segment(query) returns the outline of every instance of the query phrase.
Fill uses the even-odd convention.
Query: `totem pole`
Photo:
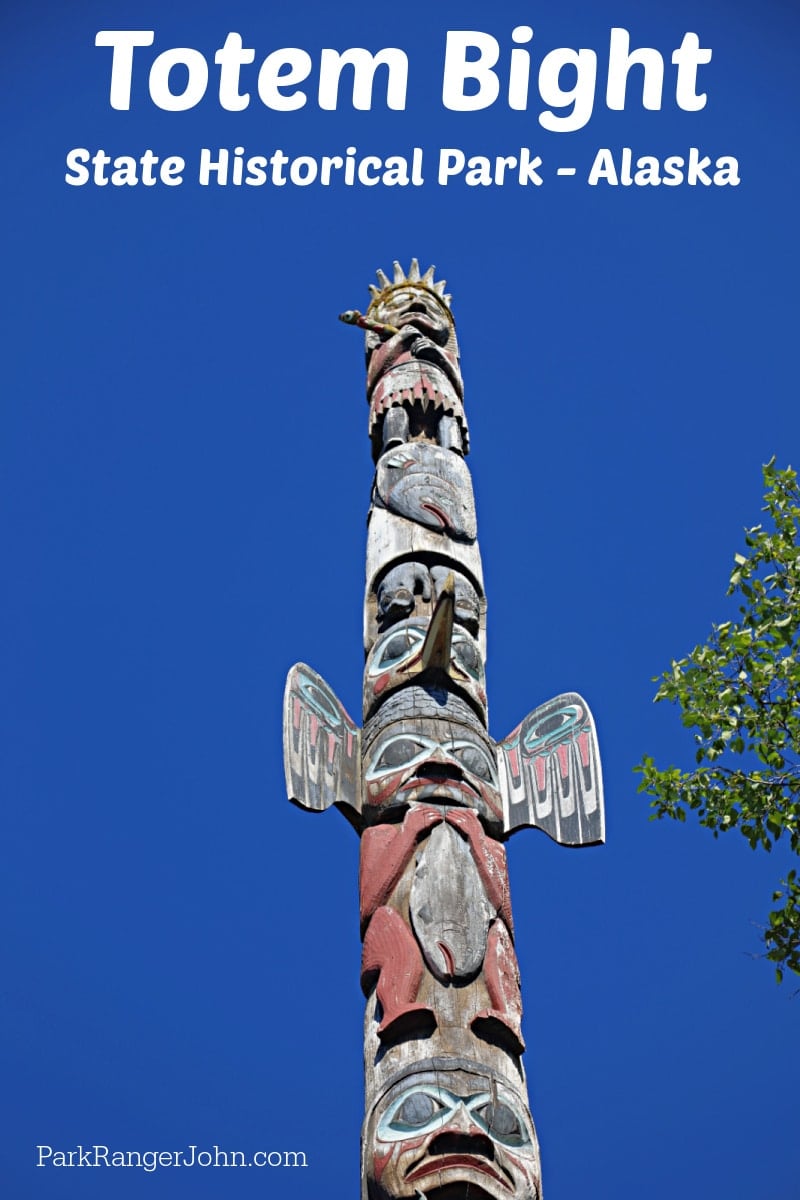
[[[587,846],[604,840],[604,815],[600,764],[593,719],[582,697],[570,692],[537,707],[499,744],[489,736],[484,672],[486,608],[471,477],[465,461],[469,443],[455,329],[445,285],[413,260],[408,274],[395,262],[392,282],[380,271],[366,315],[350,310],[341,319],[365,329],[370,435],[376,467],[368,525],[364,627],[363,729],[358,729],[324,680],[302,663],[288,674],[284,711],[284,757],[289,798],[314,812],[336,805],[360,834],[361,985],[367,999],[364,1041],[366,1101],[362,1140],[362,1200],[542,1200],[539,1149],[525,1086],[520,989],[504,842],[517,829],[534,826],[565,846]]]

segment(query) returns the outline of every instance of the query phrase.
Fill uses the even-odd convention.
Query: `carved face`
[[[540,1172],[538,1146],[535,1131],[524,1099],[509,1086],[482,1073],[459,1069],[420,1072],[402,1079],[384,1095],[368,1118],[364,1146],[364,1166],[369,1200],[398,1200],[422,1193],[428,1197],[439,1196],[439,1189],[448,1188],[447,1196],[469,1196],[471,1200],[540,1200]]]
[[[368,714],[377,703],[398,687],[409,682],[422,668],[422,653],[428,627],[428,622],[412,619],[395,624],[378,638],[368,657],[364,678],[364,712]],[[452,630],[450,662],[447,669],[451,681],[476,703],[485,717],[486,705],[485,676],[480,649],[477,642],[462,627],[456,626]]]
[[[441,346],[445,345],[453,330],[453,325],[442,304],[431,291],[424,287],[400,286],[387,291],[369,314],[381,322],[401,327],[412,325]]]
[[[492,825],[502,822],[502,807],[494,748],[491,742],[475,728],[447,723],[444,734],[442,723],[434,719],[419,718],[412,727],[406,722],[392,724],[372,742],[363,759],[364,815],[367,820],[378,819],[387,809],[423,801],[428,804],[459,805],[474,809]]]
[[[374,502],[401,516],[459,540],[473,541],[478,533],[470,472],[463,460],[438,446],[421,442],[400,446],[384,455],[379,461],[375,479]]]

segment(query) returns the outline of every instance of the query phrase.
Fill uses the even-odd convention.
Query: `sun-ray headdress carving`
[[[393,280],[390,280],[382,269],[378,269],[376,273],[379,286],[370,283],[369,287],[372,297],[368,312],[380,304],[385,303],[390,299],[390,293],[396,289],[412,287],[424,289],[433,295],[447,313],[448,318],[452,321],[450,310],[452,296],[445,293],[446,280],[434,280],[435,265],[431,265],[422,275],[417,258],[413,258],[407,274],[398,261],[393,262]]]

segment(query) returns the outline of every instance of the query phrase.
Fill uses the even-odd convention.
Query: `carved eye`
[[[422,1092],[417,1092],[407,1097],[395,1114],[392,1123],[395,1128],[403,1127],[414,1129],[426,1124],[444,1107],[441,1103],[428,1093]]]
[[[489,1103],[476,1110],[475,1114],[485,1127],[490,1136],[508,1146],[522,1146],[529,1140],[527,1132],[516,1113],[507,1105],[499,1101],[495,1103]]]
[[[377,670],[383,670],[407,657],[410,651],[422,641],[422,636],[418,631],[409,629],[398,633],[391,637],[381,651],[378,659],[373,668],[373,674]]]
[[[453,643],[455,656],[460,666],[475,679],[479,679],[481,672],[481,660],[476,647],[471,641],[463,637],[453,637]]]
[[[414,456],[407,451],[400,449],[394,453],[391,457],[384,460],[386,466],[397,469],[405,469],[407,466],[414,465]]]
[[[495,784],[495,772],[494,768],[485,752],[477,746],[467,743],[463,743],[453,747],[451,752],[463,765],[470,773],[483,780],[490,783]]]
[[[443,1089],[433,1085],[415,1084],[396,1097],[379,1123],[376,1135],[383,1141],[388,1142],[405,1140],[412,1135],[431,1132],[444,1126],[461,1101]]]
[[[398,737],[389,742],[384,748],[372,770],[383,770],[400,767],[409,763],[425,749],[424,745],[415,739],[408,737]]]

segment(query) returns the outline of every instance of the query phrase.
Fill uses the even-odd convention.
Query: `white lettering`
[[[447,109],[454,111],[474,111],[488,107],[496,101],[499,93],[499,81],[497,75],[492,69],[499,57],[499,44],[493,36],[477,31],[448,31],[447,35],[442,89],[442,102]],[[465,94],[464,85],[467,80],[475,80],[478,84],[478,90],[469,95]],[[479,58],[467,60],[466,54],[469,49],[478,49]]]
[[[293,111],[305,106],[307,98],[304,92],[297,90],[286,95],[282,94],[282,89],[304,81],[310,75],[312,68],[312,60],[307,52],[298,48],[287,48],[271,53],[265,58],[259,71],[257,88],[260,99],[266,107],[279,111]]]
[[[105,30],[97,32],[94,45],[104,47],[109,45],[113,49],[109,100],[111,107],[117,110],[129,110],[133,62],[133,51],[135,47],[153,45],[155,33],[151,30]]]
[[[204,57],[199,51],[184,47],[177,47],[158,54],[151,67],[149,77],[149,86],[151,99],[156,106],[166,111],[184,111],[196,106],[204,96],[208,83],[208,65]],[[170,74],[175,67],[185,67],[187,71],[187,80],[182,92],[174,93],[170,87]]]
[[[678,66],[676,85],[676,102],[681,109],[687,111],[697,111],[702,109],[707,101],[707,93],[696,94],[697,67],[711,62],[712,49],[700,49],[698,34],[690,32],[686,32],[680,47],[673,52],[672,63]]]
[[[73,186],[81,186],[88,182],[90,173],[84,163],[90,161],[91,153],[87,148],[75,148],[68,152],[66,159],[66,165],[69,171],[65,175],[65,182]]]
[[[240,69],[242,65],[251,64],[255,59],[255,49],[244,49],[241,35],[235,32],[230,32],[221,48],[216,51],[214,62],[220,67],[219,97],[221,106],[228,111],[241,111],[249,105],[250,93],[239,94]]]
[[[327,111],[335,111],[337,107],[340,75],[344,66],[353,66],[353,81],[352,104],[356,110],[369,111],[372,105],[372,94],[375,71],[380,66],[386,66],[388,74],[386,103],[389,110],[405,110],[408,69],[408,59],[404,51],[396,48],[384,48],[375,55],[370,54],[366,49],[355,47],[340,53],[332,49],[323,49],[321,53],[318,98],[320,108]]]
[[[566,48],[549,52],[542,61],[539,73],[539,89],[541,98],[545,104],[555,107],[573,107],[567,115],[557,115],[547,108],[539,116],[539,123],[549,131],[571,132],[582,128],[591,117],[594,100],[597,65],[597,55],[590,49],[573,50]],[[576,80],[573,88],[565,90],[560,85],[560,77],[562,69],[569,66],[574,67],[576,72]]]
[[[626,29],[614,27],[611,32],[606,102],[609,109],[623,111],[625,104],[627,79],[631,66],[640,65],[644,68],[643,93],[643,107],[650,110],[660,110],[662,97],[664,66],[663,58],[657,50],[645,47],[629,53],[630,35]]]

